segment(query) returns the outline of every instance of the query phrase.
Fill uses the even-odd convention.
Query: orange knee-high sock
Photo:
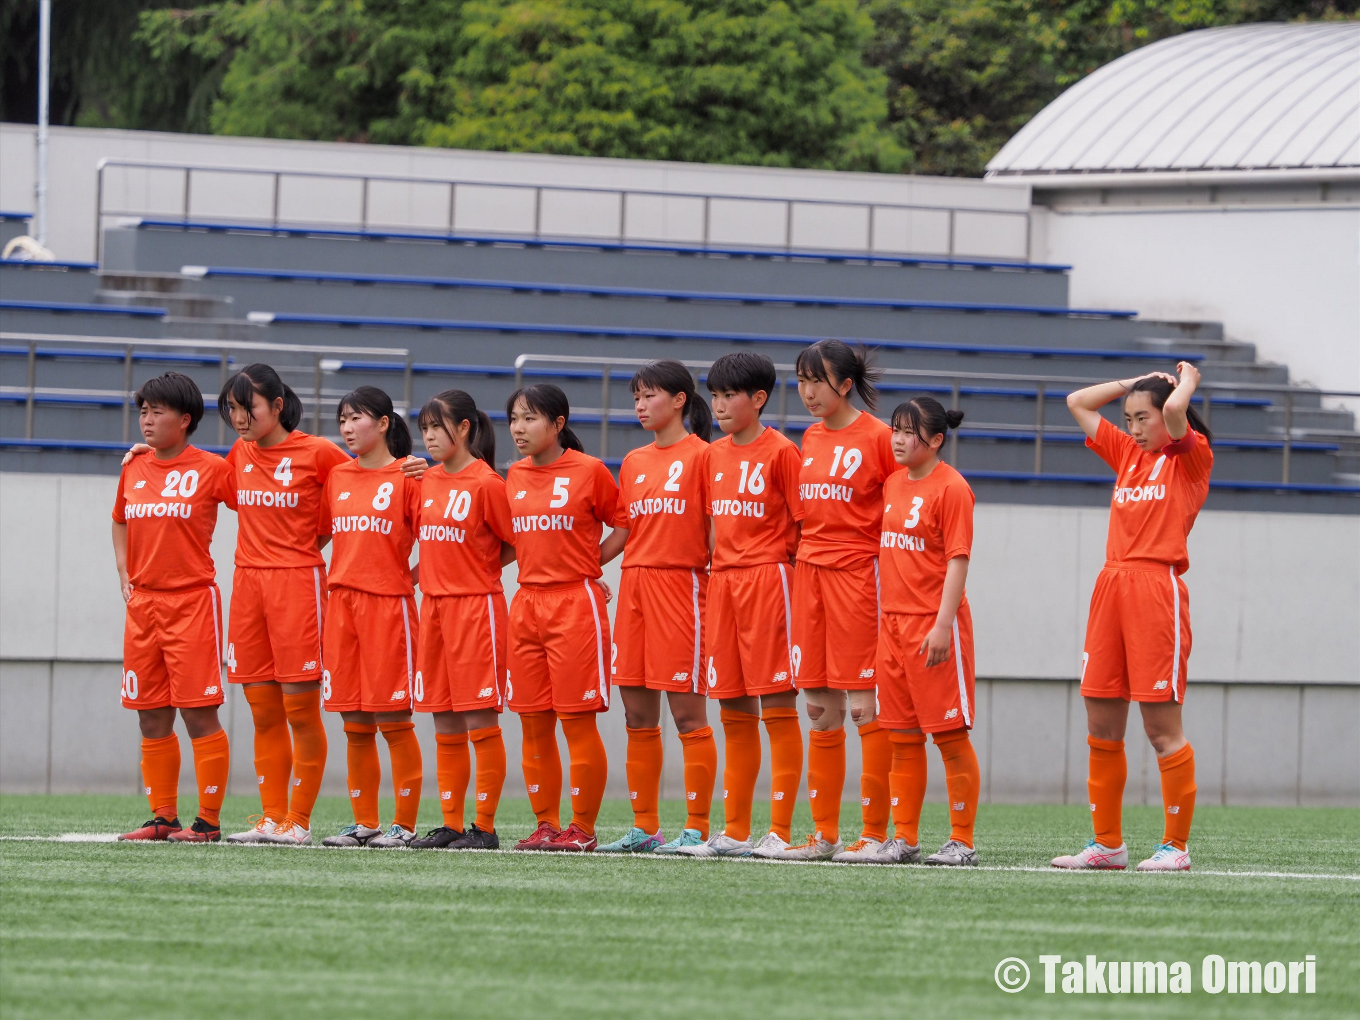
[[[697,830],[706,841],[710,834],[710,817],[717,766],[716,743],[711,726],[705,726],[697,730],[679,734],[684,758],[684,780],[687,811],[686,828]]]
[[[289,811],[289,786],[293,763],[293,751],[283,693],[278,682],[248,685],[243,690],[251,710],[254,727],[254,763],[264,816],[278,823],[283,822]]]
[[[1127,765],[1123,741],[1110,741],[1088,736],[1089,755],[1088,791],[1095,838],[1100,844],[1112,849],[1122,846],[1122,799],[1127,776]]]
[[[592,836],[607,781],[607,759],[605,747],[598,731],[596,712],[564,714],[560,716],[570,755],[570,774],[573,823]]]
[[[468,733],[455,734],[436,733],[436,777],[443,823],[446,827],[461,832],[464,828],[465,800],[471,772]]]
[[[561,761],[556,739],[557,714],[551,710],[546,712],[526,713],[520,715],[522,729],[522,767],[528,796],[537,821],[549,823],[554,830],[560,830],[560,808],[562,780]]]
[[[471,730],[468,736],[476,755],[476,806],[475,823],[479,829],[488,832],[495,832],[495,818],[507,771],[506,755],[502,733],[498,724],[488,727]]]
[[[355,823],[370,829],[377,828],[379,823],[378,802],[381,768],[376,742],[377,725],[347,722],[343,726],[346,735],[347,783]]]
[[[417,822],[423,775],[423,764],[420,746],[414,731],[414,721],[380,723],[379,727],[388,746],[391,761],[393,786],[396,803],[394,823],[409,831],[415,831]]]
[[[943,759],[949,803],[951,824],[951,839],[961,842],[971,848],[974,844],[974,826],[980,789],[980,773],[979,764],[966,727],[944,733],[934,734],[934,741]]]
[[[820,837],[832,843],[839,841],[839,820],[846,768],[845,746],[846,734],[843,727],[830,731],[812,730],[809,735],[808,764],[808,791],[814,828]]]
[[[723,708],[719,713],[724,732],[725,751],[724,784],[724,832],[734,840],[745,841],[751,837],[751,821],[754,790],[760,768],[762,751],[759,730],[760,720],[757,715]]]
[[[1195,766],[1193,748],[1188,742],[1183,748],[1163,758],[1158,759],[1164,805],[1165,821],[1163,843],[1169,843],[1181,850],[1185,849],[1193,818],[1197,789],[1195,779]]]
[[[145,791],[153,815],[172,822],[177,816],[178,782],[181,765],[179,737],[174,732],[162,738],[141,738],[141,768]]]
[[[786,841],[790,840],[792,818],[803,769],[803,743],[797,708],[769,708],[763,710],[763,717],[771,748],[771,830]]]
[[[283,701],[293,739],[292,786],[286,821],[305,829],[310,829],[310,819],[324,776],[328,750],[328,744],[321,712],[321,692],[319,688],[284,692]]]
[[[889,734],[892,752],[890,776],[890,793],[895,837],[903,839],[912,846],[919,846],[919,822],[927,784],[927,764],[924,733],[905,733],[891,730]]]
[[[191,740],[194,759],[195,775],[198,788],[198,800],[197,815],[205,821],[215,826],[219,823],[221,806],[223,802],[230,773],[230,760],[229,741],[225,730],[220,729],[215,733]]]
[[[875,721],[858,727],[861,740],[862,773],[861,778],[862,833],[864,837],[882,841],[886,839],[890,812],[890,773],[892,765],[892,746],[888,732]]]
[[[659,726],[648,728],[627,728],[626,772],[635,825],[649,834],[657,832],[660,828],[658,806],[663,758],[661,730]]]

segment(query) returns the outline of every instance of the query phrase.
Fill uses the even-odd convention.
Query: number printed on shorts
[[[413,694],[415,702],[423,702],[424,689],[423,674],[421,671],[416,671],[413,686]]]
[[[136,701],[138,694],[138,679],[136,673],[131,670],[126,670],[123,675],[121,689],[121,694],[124,699]]]
[[[663,487],[664,491],[676,492],[680,491],[680,487],[679,480],[683,472],[684,464],[680,461],[675,461],[670,466],[668,479]]]
[[[763,493],[765,486],[765,481],[763,477],[763,462],[757,462],[752,470],[748,471],[750,462],[744,461],[740,463],[741,475],[738,492],[743,493],[748,492],[755,495]]]
[[[617,659],[618,651],[616,643],[611,643],[611,675],[617,674]]]
[[[289,487],[293,474],[291,468],[291,457],[283,457],[273,473],[273,478],[281,483],[284,487]]]
[[[330,701],[332,694],[332,679],[329,670],[323,670],[321,681],[321,685],[322,697],[324,701]]]
[[[464,521],[470,512],[471,494],[468,490],[451,489],[446,507],[444,511],[444,517],[459,521]]]
[[[862,452],[857,448],[848,449],[838,445],[834,450],[833,463],[829,473],[832,478],[836,477],[836,473],[843,463],[845,471],[841,477],[849,480],[862,463]]]
[[[230,672],[234,673],[237,668],[237,661],[235,655],[235,648],[234,643],[228,643],[227,652],[227,664]]]
[[[161,493],[162,497],[173,497],[177,495],[185,498],[192,497],[197,489],[199,476],[197,471],[192,469],[182,473],[178,470],[173,470],[168,473],[165,480],[165,485]]]
[[[550,508],[559,508],[565,506],[569,498],[568,487],[571,479],[567,477],[555,477],[553,484],[553,497],[549,504]]]
[[[385,482],[380,485],[372,502],[373,509],[378,510],[386,510],[390,505],[391,497],[394,487],[393,483],[389,482]]]

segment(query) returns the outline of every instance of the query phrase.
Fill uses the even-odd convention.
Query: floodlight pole
[[[40,0],[39,25],[38,124],[37,131],[36,206],[33,228],[36,241],[46,248],[48,225],[48,146],[51,25],[51,0]]]

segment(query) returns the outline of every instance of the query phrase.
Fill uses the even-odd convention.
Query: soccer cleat
[[[771,831],[759,840],[753,847],[751,851],[751,856],[764,859],[775,859],[779,853],[789,848],[789,844],[775,833]]]
[[[790,861],[817,861],[830,860],[844,849],[844,844],[839,841],[831,842],[824,839],[819,831],[808,836],[803,844],[791,845],[768,856],[774,859]]]
[[[252,844],[272,841],[265,838],[273,833],[277,826],[272,818],[258,816],[252,816],[247,820],[254,823],[252,827],[244,831],[228,835],[224,841],[231,844]]]
[[[1052,859],[1051,865],[1057,868],[1073,870],[1123,870],[1127,867],[1128,855],[1126,844],[1122,843],[1116,848],[1110,848],[1098,843],[1093,837],[1078,854],[1061,856]]]
[[[272,831],[266,834],[259,840],[261,844],[295,846],[311,846],[312,840],[310,830],[297,824],[285,821],[276,826]]]
[[[382,830],[356,824],[351,824],[342,828],[337,835],[322,839],[322,846],[336,848],[356,848],[366,846],[371,839],[380,835]]]
[[[567,828],[556,835],[543,849],[556,852],[590,852],[595,850],[599,844],[596,837],[585,832],[580,826],[573,822]]]
[[[411,842],[416,836],[415,832],[404,828],[394,823],[385,834],[369,839],[366,846],[372,848],[398,848],[403,849],[408,848]]]
[[[221,833],[220,826],[207,822],[200,817],[196,817],[191,829],[180,829],[169,834],[167,838],[169,842],[184,843],[198,843],[217,842],[221,840]]]
[[[924,862],[927,866],[975,867],[978,863],[978,858],[975,849],[968,846],[960,841],[952,839],[944,844],[940,850],[926,858]]]
[[[530,836],[517,842],[514,849],[524,851],[546,849],[549,842],[559,834],[559,830],[555,829],[550,823],[542,821]]]
[[[654,851],[665,842],[663,833],[659,830],[654,834],[648,834],[642,829],[635,826],[626,834],[618,840],[598,847],[598,852],[605,853],[649,853]]]
[[[446,849],[453,843],[463,837],[463,832],[447,826],[441,826],[427,832],[425,836],[411,840],[408,845],[410,849]]]
[[[656,848],[653,852],[662,855],[676,855],[682,852],[682,848],[702,846],[707,842],[698,830],[687,828],[682,831],[680,836],[675,839]]]
[[[1135,869],[1140,872],[1190,871],[1191,867],[1190,856],[1187,849],[1183,850],[1176,848],[1173,844],[1167,843],[1158,846],[1151,857],[1139,863]]]
[[[901,838],[889,839],[881,842],[870,837],[862,837],[834,856],[832,860],[839,863],[878,864],[920,863],[920,845],[911,845]]]
[[[143,823],[139,828],[123,834],[118,837],[118,841],[165,841],[172,833],[181,831],[182,827],[178,819],[167,820],[159,815]]]
[[[723,831],[713,835],[705,842],[681,847],[676,850],[677,855],[700,858],[707,857],[746,857],[751,855],[753,847],[749,840],[737,840],[728,836]]]
[[[451,850],[497,850],[500,846],[498,834],[494,831],[482,830],[474,823],[456,840],[447,847]]]

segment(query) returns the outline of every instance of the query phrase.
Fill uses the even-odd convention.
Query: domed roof
[[[1195,31],[1159,41],[1120,57],[1072,86],[1022,128],[988,164],[988,175],[1131,173],[1158,171],[1360,168],[1360,21],[1308,24],[1256,24]]]

